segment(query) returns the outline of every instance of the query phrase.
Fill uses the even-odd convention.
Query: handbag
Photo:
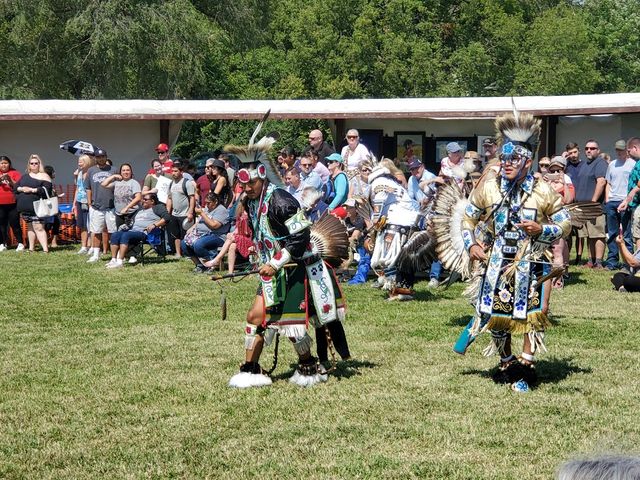
[[[46,187],[43,188],[47,197],[33,202],[34,212],[37,217],[41,218],[53,216],[58,214],[59,210],[57,197],[50,197]]]

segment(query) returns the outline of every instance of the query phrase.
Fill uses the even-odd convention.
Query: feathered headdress
[[[249,144],[245,146],[231,145],[226,145],[223,149],[227,152],[235,155],[246,168],[250,164],[259,164],[256,168],[263,174],[262,178],[266,178],[272,183],[278,186],[284,186],[284,180],[280,174],[276,159],[269,158],[268,153],[279,137],[278,132],[272,132],[263,137],[257,142],[255,141],[264,123],[270,115],[270,109],[265,114],[260,122],[255,129],[250,139]]]
[[[495,125],[497,133],[498,144],[501,145],[501,153],[506,156],[519,155],[528,158],[533,158],[539,146],[539,139],[541,128],[541,120],[534,117],[531,114],[518,112],[514,104],[513,112],[496,118]]]

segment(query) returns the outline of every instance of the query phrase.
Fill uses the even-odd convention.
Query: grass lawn
[[[547,334],[548,353],[539,357],[540,386],[529,394],[515,394],[489,377],[498,359],[480,356],[489,336],[482,337],[463,358],[450,350],[472,310],[461,297],[463,285],[429,292],[424,281],[418,284],[418,302],[387,304],[380,292],[367,287],[346,287],[349,311],[345,326],[354,360],[343,362],[327,383],[307,390],[288,383],[296,358],[288,342],[281,342],[279,363],[273,387],[240,391],[226,386],[242,359],[244,316],[256,290],[256,278],[226,284],[229,317],[223,322],[219,308],[220,288],[206,276],[191,274],[191,262],[171,261],[108,271],[101,265],[88,264],[70,248],[49,255],[0,253],[0,478],[360,478],[549,479],[564,459],[607,452],[637,453],[640,447],[638,364],[640,295],[612,292],[608,274],[575,267],[569,285],[551,298],[554,326]],[[262,366],[271,367],[272,348],[263,353]]]

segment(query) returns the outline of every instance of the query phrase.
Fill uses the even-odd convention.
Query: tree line
[[[0,34],[3,39],[0,54],[0,99],[127,99],[209,99],[370,98],[462,96],[559,95],[638,91],[640,79],[640,17],[636,13],[637,2],[618,0],[427,0],[217,0],[10,0],[0,3]],[[186,156],[198,150],[218,148],[228,141],[244,137],[249,125],[242,122],[188,122],[177,149]],[[313,121],[277,122],[284,142],[301,145]]]

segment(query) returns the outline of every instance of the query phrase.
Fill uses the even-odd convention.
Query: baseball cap
[[[618,150],[627,150],[627,145],[625,140],[622,139],[615,142],[615,149]]]
[[[160,143],[156,148],[156,152],[163,153],[169,151],[169,147],[168,145],[164,143]]]
[[[218,159],[217,158],[213,160],[212,165],[212,166],[220,168],[224,170],[226,169],[224,160]]]
[[[98,156],[107,156],[107,154],[106,150],[99,148],[95,150],[93,155],[97,157]]]
[[[413,158],[413,160],[408,163],[408,169],[411,170],[418,168],[418,167],[422,166],[422,162],[417,158]]]
[[[495,145],[497,144],[496,139],[492,137],[487,137],[489,138],[485,138],[482,143],[483,146],[490,146]]]
[[[561,156],[554,156],[551,160],[549,166],[550,169],[553,166],[559,166],[563,168],[563,169],[566,168],[567,163],[565,158]]]
[[[324,158],[329,162],[335,162],[344,163],[344,160],[340,154],[336,153],[332,153],[332,154]]]
[[[458,152],[462,150],[461,146],[456,142],[449,142],[446,146],[446,148],[447,152],[452,153]]]

